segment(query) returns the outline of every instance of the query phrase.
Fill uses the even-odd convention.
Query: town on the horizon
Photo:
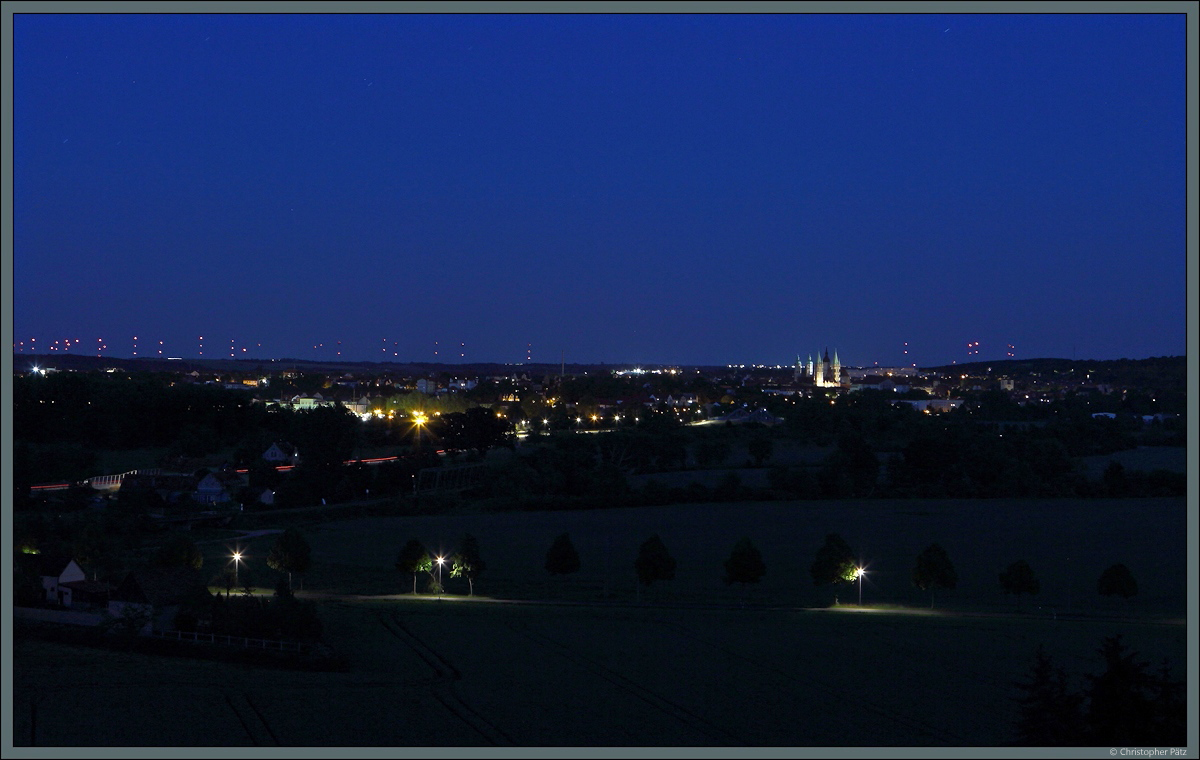
[[[418,3],[260,13],[247,4],[178,3],[166,13],[5,0],[1,14],[11,103],[5,225],[10,234],[4,460],[6,715],[0,726],[3,760],[94,746],[171,757],[177,747],[265,754],[268,748],[323,747],[339,758],[374,748],[542,747],[567,756],[576,748],[814,748],[852,748],[875,758],[926,746],[969,758],[971,748],[1088,748],[1097,755],[1196,757],[1196,512],[1195,197],[1196,2],[1059,12],[948,4],[932,13],[865,7],[750,13],[731,3],[581,13],[582,4],[438,14]]]
[[[409,413],[440,406],[460,412],[471,406],[504,408],[511,403],[516,414],[505,414],[521,429],[535,428],[541,416],[547,429],[605,429],[623,414],[631,422],[630,409],[667,410],[691,424],[749,420],[782,422],[778,406],[769,414],[763,407],[782,401],[819,398],[834,400],[843,394],[877,390],[926,414],[957,410],[974,394],[994,390],[1018,406],[1049,404],[1079,393],[1124,399],[1132,392],[1155,398],[1139,406],[1139,412],[1177,417],[1186,410],[1177,377],[1160,377],[1158,392],[1145,388],[1145,367],[1173,366],[1177,375],[1183,368],[1183,357],[1104,361],[1052,359],[982,361],[936,367],[854,367],[842,365],[837,349],[797,357],[794,365],[734,364],[715,366],[568,364],[477,364],[228,359],[123,358],[60,354],[22,357],[14,373],[34,376],[77,371],[166,373],[175,378],[170,383],[195,384],[251,393],[254,402],[295,410],[337,405],[367,420],[385,415],[395,416],[397,395],[410,395]],[[561,393],[565,381],[590,379],[616,381],[608,385],[610,397],[579,405]],[[536,401],[539,413],[522,415],[518,411]]]

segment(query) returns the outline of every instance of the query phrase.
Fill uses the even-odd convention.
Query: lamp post
[[[442,593],[442,567],[445,561],[444,557],[438,556],[436,560],[438,564],[438,599],[440,600]]]
[[[426,423],[428,419],[422,411],[418,413],[414,414],[413,418],[416,429],[416,443],[418,450],[420,447],[420,438],[421,426]]]
[[[865,571],[862,567],[858,567],[856,571],[859,589],[858,600],[858,604],[860,608],[862,604],[862,582]]]
[[[239,564],[241,559],[241,555],[240,551],[234,551],[232,555],[233,560],[235,565],[235,585],[237,585],[239,581],[238,571],[239,569]]]

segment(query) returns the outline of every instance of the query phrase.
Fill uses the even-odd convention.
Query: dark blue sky
[[[780,363],[830,347],[849,365],[1004,358],[1011,343],[1018,357],[1136,358],[1185,354],[1185,17],[1181,15],[954,15],[562,16],[16,15],[14,19],[14,328],[20,351],[70,338],[73,352],[131,356],[136,334],[139,354],[185,356],[228,356],[231,339],[239,357],[332,358],[376,360],[557,361],[579,362]]]

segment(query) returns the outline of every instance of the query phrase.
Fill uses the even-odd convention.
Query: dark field
[[[1122,612],[1125,607],[1095,594],[1096,579],[1112,563],[1126,563],[1140,584],[1133,606],[1138,613],[1183,617],[1186,611],[1186,516],[1184,499],[1134,499],[1126,500],[817,501],[702,504],[579,512],[546,512],[361,519],[329,523],[304,530],[313,546],[314,568],[304,588],[359,595],[411,591],[411,576],[403,579],[392,566],[399,550],[410,537],[420,539],[431,552],[452,552],[464,531],[476,536],[488,568],[476,585],[477,594],[519,599],[598,600],[607,591],[621,601],[635,601],[634,561],[640,543],[657,532],[679,564],[675,580],[651,587],[651,599],[661,602],[742,603],[808,607],[832,604],[834,590],[814,587],[808,570],[827,533],[840,533],[869,569],[863,589],[864,603],[929,606],[929,595],[911,587],[911,572],[918,552],[934,541],[946,548],[959,576],[958,589],[938,594],[937,606],[1000,612],[1015,609],[1015,600],[1002,594],[996,576],[1013,561],[1025,558],[1041,581],[1040,595],[1022,600],[1023,609],[1039,606],[1062,612]],[[748,536],[761,551],[767,570],[760,584],[744,589],[723,584],[723,564],[738,538]],[[545,554],[556,535],[568,530],[583,564],[575,575],[553,578],[544,569]],[[277,577],[262,564],[272,538],[264,536],[249,546],[250,566],[256,578]],[[467,583],[444,577],[450,592],[466,594]],[[846,587],[839,594],[843,603],[858,594]]]
[[[1082,674],[1098,672],[1100,640],[1118,632],[1153,666],[1168,658],[1176,678],[1183,678],[1186,647],[1184,501],[1126,501],[775,503],[704,505],[589,512],[362,519],[307,529],[317,565],[305,581],[306,592],[319,597],[328,640],[351,662],[347,673],[307,673],[18,640],[15,645],[14,726],[17,745],[101,745],[490,746],[995,746],[1012,740],[1014,681],[1025,677],[1039,644],[1081,684]],[[446,578],[451,598],[351,598],[411,590],[411,580],[390,567],[400,546],[410,537],[450,550],[464,530],[478,537],[488,568],[475,587],[480,595],[555,602],[522,604],[456,598],[467,584]],[[807,569],[826,532],[840,532],[871,568],[862,611],[855,609],[857,589],[843,588],[840,608],[830,610],[831,591],[813,588]],[[959,571],[959,589],[939,595],[935,612],[907,580],[915,556],[930,541],[943,543]],[[637,544],[656,531],[679,562],[678,576],[635,601],[632,564]],[[762,551],[768,572],[759,587],[729,588],[721,580],[721,564],[741,535],[748,535]],[[1041,579],[1042,593],[1017,605],[999,593],[996,573],[1018,557],[1026,559]],[[1097,597],[1094,583],[1102,569],[1117,561],[1129,565],[1141,588],[1130,607]],[[551,579],[541,565],[553,536],[569,529],[584,565],[575,576]],[[248,542],[252,573],[263,579],[269,537]],[[216,543],[204,569],[214,571],[222,544]]]

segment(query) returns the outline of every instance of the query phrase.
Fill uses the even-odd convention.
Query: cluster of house
[[[1132,417],[1140,420],[1143,425],[1150,425],[1156,423],[1162,423],[1169,420],[1175,420],[1179,418],[1179,414],[1167,413],[1161,413],[1149,415],[1121,415],[1109,412],[1098,412],[1091,415],[1092,419],[1117,419],[1120,417]]]
[[[240,489],[248,484],[244,474],[228,464],[218,469],[201,468],[193,472],[164,472],[160,469],[141,470],[125,475],[121,481],[121,487],[153,490],[168,504],[176,504],[186,495],[194,504],[215,505],[234,501]],[[299,450],[288,442],[274,442],[261,454],[264,460],[278,467],[295,466],[299,461]],[[274,504],[274,492],[270,489],[265,489],[256,497],[262,504]]]
[[[145,624],[146,628],[171,628],[175,614],[184,600],[205,587],[198,570],[188,567],[152,567],[127,573],[119,583],[115,584],[88,578],[77,560],[64,556],[41,555],[39,559],[39,573],[46,603],[77,611],[92,612],[106,612],[115,617],[120,617],[131,607],[152,615]]]

